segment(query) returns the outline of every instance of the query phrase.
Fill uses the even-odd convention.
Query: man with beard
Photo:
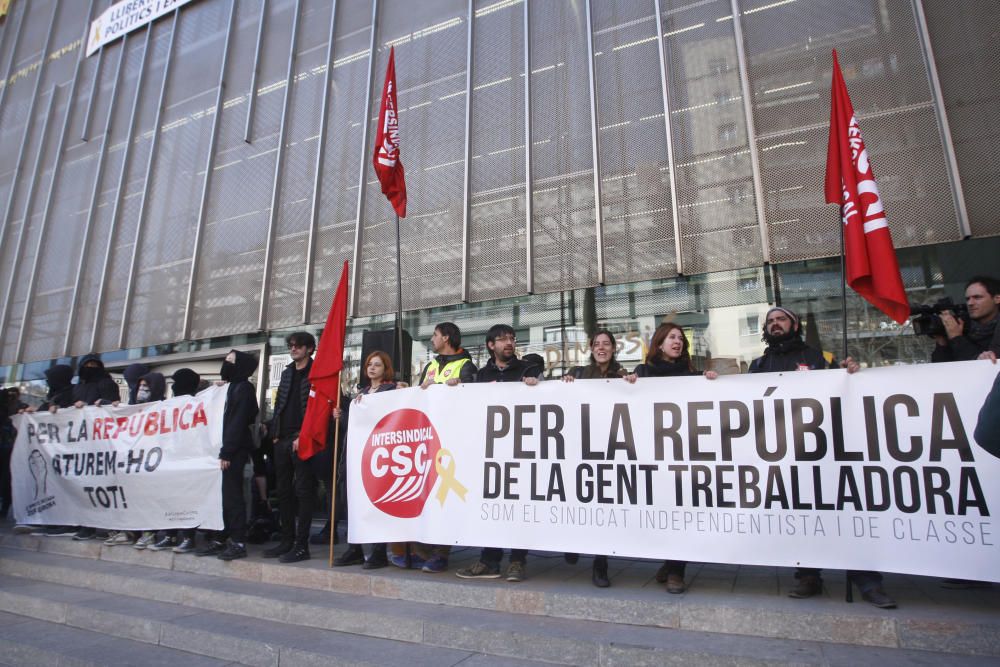
[[[537,385],[543,370],[540,366],[523,361],[516,356],[516,339],[514,329],[508,325],[498,324],[490,328],[486,336],[486,344],[490,354],[490,358],[484,367],[477,372],[476,383],[509,382],[523,382],[530,386]],[[474,578],[495,579],[501,577],[500,563],[503,555],[503,548],[487,547],[482,549],[480,560],[471,566],[457,571],[456,575],[461,578]],[[519,582],[524,580],[527,549],[511,549],[510,563],[504,576],[508,582]]]
[[[941,321],[945,328],[946,335],[935,336],[936,346],[931,357],[931,362],[962,361],[983,358],[996,359],[1000,351],[1000,281],[989,276],[972,276],[966,285],[965,295],[970,321],[966,322],[958,318],[950,311],[945,311],[940,314]]]
[[[767,345],[764,355],[753,360],[747,372],[754,373],[804,371],[837,368],[838,364],[832,360],[828,361],[822,352],[808,346],[802,339],[802,327],[798,316],[791,310],[777,306],[767,311],[763,331],[763,340]],[[897,603],[882,590],[882,574],[872,571],[847,571],[848,581],[858,586],[864,599],[875,606],[886,609],[895,608]],[[807,598],[822,593],[821,569],[800,567],[795,572],[796,586],[788,593],[791,598]],[[861,367],[849,356],[839,366],[846,369],[848,373],[856,373]]]

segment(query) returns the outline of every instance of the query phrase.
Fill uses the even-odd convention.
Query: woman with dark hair
[[[577,366],[570,369],[561,379],[565,382],[572,382],[578,379],[599,379],[622,378],[629,379],[628,373],[616,359],[616,341],[614,335],[606,329],[600,329],[591,337],[589,345],[591,351],[590,360],[587,366]],[[610,581],[608,575],[608,561],[606,555],[596,555],[593,562],[592,581],[595,586],[605,588],[610,586]],[[568,563],[576,563],[579,554],[566,553],[565,558]]]
[[[396,389],[399,385],[394,380],[394,371],[391,359],[385,352],[377,350],[370,353],[364,362],[363,369],[368,383],[359,387],[358,393],[353,400],[360,403],[363,396]],[[386,543],[373,544],[370,554],[365,560],[363,545],[349,543],[347,550],[333,561],[334,566],[346,566],[363,564],[364,569],[375,569],[386,567],[389,563]],[[346,442],[342,432],[341,446],[338,452],[338,474],[337,487],[345,491],[339,495],[338,503],[342,506],[344,515],[346,516],[346,491],[343,460]],[[341,419],[341,424],[346,425],[350,408],[350,400],[342,408],[334,410],[334,416]],[[340,498],[345,502],[339,502]]]
[[[687,338],[682,328],[673,322],[660,325],[654,333],[644,363],[635,368],[633,375],[638,378],[651,377],[681,377],[702,375],[694,370],[689,353]],[[686,561],[666,560],[656,573],[655,578],[658,583],[665,583],[667,592],[675,594],[683,593],[686,589],[684,578]],[[717,379],[717,372],[709,370],[704,373],[705,378],[712,380]]]

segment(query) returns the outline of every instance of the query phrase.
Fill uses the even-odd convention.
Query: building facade
[[[0,381],[31,386],[46,366],[95,351],[119,360],[259,344],[280,359],[285,333],[302,328],[320,332],[345,258],[352,266],[348,357],[356,377],[362,331],[392,327],[397,288],[394,219],[371,168],[374,128],[389,49],[395,46],[400,128],[409,202],[401,227],[403,324],[415,338],[414,368],[427,360],[426,341],[437,321],[452,320],[464,329],[465,346],[481,359],[483,332],[496,321],[514,324],[521,352],[541,353],[552,376],[585,359],[587,334],[600,326],[620,333],[620,359],[638,364],[655,325],[669,319],[685,326],[698,364],[736,373],[761,351],[760,321],[769,304],[780,303],[804,314],[811,343],[841,353],[839,212],[823,198],[832,50],[836,47],[881,190],[911,303],[958,297],[969,274],[998,273],[1000,113],[999,7],[994,3],[900,0],[195,0],[85,57],[83,49],[89,22],[112,4],[106,0],[15,0],[0,29]],[[849,353],[871,365],[926,361],[931,343],[848,294]]]

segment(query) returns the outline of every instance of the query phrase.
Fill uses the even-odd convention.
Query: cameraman
[[[993,358],[1000,354],[1000,330],[997,325],[1000,320],[1000,281],[992,277],[980,275],[972,277],[966,285],[965,296],[970,319],[968,323],[955,317],[951,311],[942,311],[940,317],[947,334],[935,336],[936,346],[931,357],[931,362],[940,362],[974,360],[980,357]]]

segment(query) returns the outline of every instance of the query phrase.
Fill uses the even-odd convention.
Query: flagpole
[[[403,373],[402,365],[403,361],[402,354],[402,297],[401,274],[401,254],[400,231],[400,218],[397,212],[395,216],[396,246],[396,254],[397,300],[396,325],[396,332],[394,344],[394,355],[399,368],[400,375],[404,380],[408,377]]]
[[[337,530],[336,507],[337,471],[337,466],[339,443],[339,435],[341,395],[340,385],[341,381],[341,371],[338,371],[337,378],[337,394],[336,407],[338,411],[335,423],[335,432],[333,454],[331,482],[329,491],[331,499],[331,509],[330,520],[331,526],[329,542],[329,548],[328,567],[333,567],[334,551],[334,546]]]
[[[840,213],[840,209],[838,209],[838,224],[840,231],[840,257],[841,279],[841,296],[842,306],[841,310],[842,326],[842,360],[846,360],[848,356],[847,327],[847,296],[846,289],[847,285],[846,278],[845,229]]]

